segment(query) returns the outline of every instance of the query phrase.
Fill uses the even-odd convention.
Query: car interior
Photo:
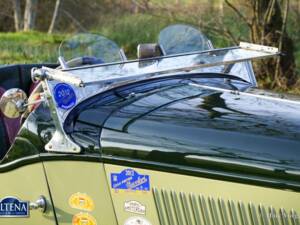
[[[13,88],[19,88],[26,92],[27,95],[29,96],[35,86],[31,79],[31,69],[34,67],[40,67],[43,65],[37,64],[28,64],[24,65],[16,65],[6,66],[0,67],[0,98],[6,90]],[[0,136],[2,137],[0,143],[0,161],[6,153],[13,142],[20,128],[21,124],[20,118],[11,119],[13,118],[8,118],[0,111]],[[48,64],[43,66],[54,68],[58,66],[57,64]]]

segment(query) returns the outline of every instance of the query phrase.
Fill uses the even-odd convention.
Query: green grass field
[[[44,33],[35,32],[25,33],[21,33],[0,33],[0,64],[6,64],[29,63],[56,62],[57,58],[57,49],[60,43],[64,39],[64,35],[48,35]]]
[[[22,32],[20,33],[0,33],[0,64],[30,63],[53,62],[57,61],[59,43],[67,37],[73,34],[59,34],[51,35],[39,32]],[[136,46],[140,43],[156,42],[159,31],[170,23],[169,21],[163,20],[156,17],[144,15],[135,15],[134,17],[126,16],[119,20],[113,20],[105,25],[91,30],[91,33],[101,34],[114,41],[125,50],[125,52],[129,58],[135,58],[136,54]]]

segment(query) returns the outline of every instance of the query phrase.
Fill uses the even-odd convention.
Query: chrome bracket
[[[51,139],[45,146],[45,150],[51,152],[75,153],[80,153],[81,149],[79,145],[72,141],[65,132],[62,125],[62,121],[60,119],[55,103],[51,94],[49,90],[49,87],[46,80],[45,79],[42,83],[43,88],[44,92],[50,111],[50,113],[54,123],[56,129]]]
[[[244,42],[240,42],[239,46],[242,48],[247,50],[258,51],[274,54],[278,54],[279,52],[278,48],[274,47],[266,46],[255,44]]]
[[[83,82],[79,79],[65,74],[60,71],[56,71],[52,69],[48,68],[43,68],[39,69],[35,68],[32,71],[32,79],[36,81],[39,80],[42,85],[44,93],[43,94],[47,104],[48,104],[50,111],[51,117],[54,123],[56,129],[51,139],[45,146],[45,150],[50,152],[73,153],[80,153],[81,149],[79,145],[72,141],[70,137],[66,134],[63,128],[63,122],[60,117],[49,85],[49,80],[58,80],[58,81],[70,83],[79,87],[83,87]]]

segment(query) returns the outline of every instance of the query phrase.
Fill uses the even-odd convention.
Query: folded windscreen
[[[63,121],[64,119],[74,106],[86,99],[97,94],[113,87],[122,85],[136,81],[157,77],[170,76],[180,73],[188,73],[192,72],[203,73],[211,72],[216,73],[224,73],[228,66],[256,59],[279,55],[278,49],[264,46],[245,43],[241,43],[239,46],[227,48],[185,53],[154,58],[141,60],[135,60],[79,67],[70,69],[60,70],[55,70],[48,68],[43,68],[51,74],[51,79],[47,81],[48,88],[56,103],[59,120]],[[248,78],[241,73],[228,73],[249,82]]]
[[[65,70],[82,80],[87,85],[96,82],[104,83],[124,80],[132,80],[141,79],[168,74],[183,72],[221,72],[225,70],[225,66],[236,63],[278,55],[279,53],[277,48],[268,47],[264,46],[245,43],[240,43],[240,45],[236,47],[225,48],[179,54],[141,60],[133,60],[129,61],[97,65],[86,67],[81,67]],[[244,77],[239,77],[245,80],[249,80]],[[230,74],[232,75],[239,76],[239,74]]]

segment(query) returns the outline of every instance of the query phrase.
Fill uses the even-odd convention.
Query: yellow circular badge
[[[78,193],[80,192],[73,194],[69,199],[69,205],[73,208],[87,211],[91,211],[95,208],[94,203],[91,197],[84,193]]]
[[[72,225],[97,225],[96,219],[91,215],[88,213],[81,213],[83,212],[79,213],[73,216],[72,223]]]

